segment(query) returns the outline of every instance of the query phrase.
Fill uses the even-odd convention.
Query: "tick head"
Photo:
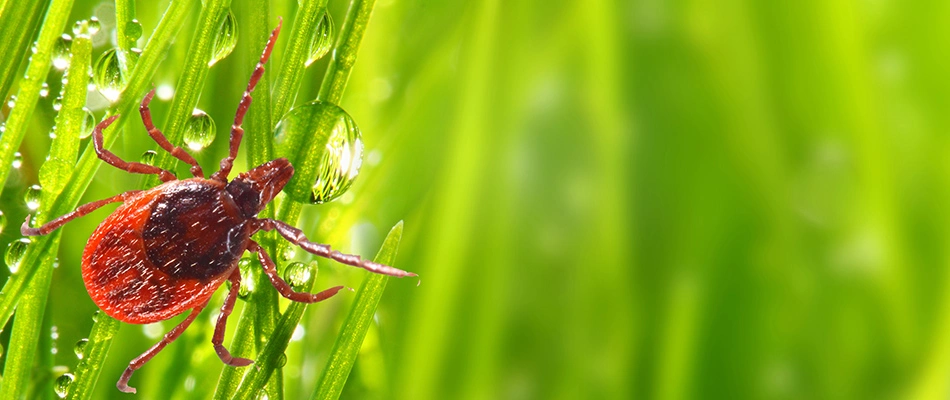
[[[295,173],[293,167],[287,159],[278,158],[239,175],[227,185],[227,190],[246,216],[254,216],[264,208],[282,189]]]

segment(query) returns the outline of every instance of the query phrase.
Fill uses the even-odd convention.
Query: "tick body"
[[[190,314],[158,343],[131,362],[117,383],[117,387],[124,392],[136,392],[127,384],[134,372],[183,332],[206,306],[216,289],[227,280],[231,285],[218,318],[212,340],[215,350],[224,363],[234,366],[247,366],[252,360],[233,357],[223,345],[226,322],[234,306],[240,286],[239,260],[246,250],[255,253],[270,281],[282,296],[295,301],[311,303],[324,300],[336,294],[343,286],[336,286],[314,294],[294,291],[279,275],[271,258],[251,237],[256,231],[276,231],[287,240],[313,254],[373,272],[397,277],[416,276],[411,273],[332,250],[327,245],[310,242],[300,230],[280,221],[256,218],[257,214],[278,194],[293,175],[293,166],[285,159],[276,159],[239,175],[232,181],[227,180],[243,136],[242,121],[251,101],[251,93],[260,79],[281,26],[277,24],[268,41],[240,102],[231,131],[228,156],[221,161],[219,170],[206,179],[201,168],[192,156],[179,147],[173,146],[153,124],[148,106],[154,94],[150,92],[141,102],[140,113],[149,134],[161,147],[183,162],[190,164],[194,178],[179,180],[169,171],[150,165],[125,161],[103,147],[103,132],[118,116],[113,116],[98,124],[93,133],[93,142],[98,156],[107,163],[132,173],[156,174],[164,183],[150,190],[126,192],[110,198],[87,204],[40,227],[30,227],[29,215],[21,228],[22,234],[30,236],[47,234],[69,222],[109,203],[123,202],[92,234],[83,253],[82,274],[86,288],[94,302],[107,314],[124,322],[140,324],[162,321],[190,310]]]

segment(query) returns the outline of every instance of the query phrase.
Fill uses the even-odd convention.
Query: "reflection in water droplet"
[[[342,195],[352,184],[359,173],[362,162],[363,145],[361,139],[361,134],[354,120],[344,110],[333,104],[316,101],[293,108],[278,124],[275,131],[276,142],[282,153],[286,154],[296,151],[288,148],[293,137],[307,137],[324,135],[328,137],[324,151],[311,154],[296,154],[296,159],[290,159],[296,165],[306,165],[310,161],[304,158],[320,156],[315,177],[307,186],[309,193],[307,200],[314,204],[326,203]],[[298,173],[289,183],[285,191],[298,200],[303,201],[303,182],[294,181],[304,174]]]
[[[141,23],[137,19],[133,19],[126,24],[126,35],[134,41],[138,40],[142,36],[143,30]]]
[[[122,72],[118,49],[112,48],[103,53],[96,62],[93,69],[93,81],[96,85],[100,93],[111,102],[115,102],[118,98],[125,85],[125,80]]]
[[[70,59],[70,46],[72,38],[68,34],[64,34],[55,41],[52,53],[52,63],[53,67],[61,71],[66,69],[68,67]]]
[[[55,392],[59,398],[66,398],[68,394],[70,386],[74,380],[74,375],[70,373],[66,373],[56,379],[54,386]]]
[[[152,150],[148,150],[143,153],[143,154],[140,159],[141,163],[154,166],[155,158],[157,156],[157,152]]]
[[[15,152],[13,158],[12,163],[12,167],[15,169],[19,169],[22,165],[22,156],[20,152]]]
[[[96,120],[94,115],[90,109],[83,107],[84,116],[79,135],[80,139],[84,139],[90,136],[94,129],[96,124]]]
[[[36,211],[40,205],[40,200],[42,193],[42,189],[40,185],[33,185],[27,189],[25,196],[25,203],[28,209],[32,211]]]
[[[184,134],[184,141],[191,150],[198,151],[203,149],[213,142],[215,135],[215,124],[212,118],[202,110],[195,109],[186,126]]]
[[[31,243],[31,240],[27,238],[22,238],[18,240],[11,242],[8,247],[5,255],[4,260],[11,274],[15,274],[18,272],[20,264],[29,244]]]
[[[325,12],[320,22],[317,24],[314,36],[311,42],[309,54],[304,66],[308,66],[325,56],[332,49],[333,43],[333,30],[334,28],[332,19],[329,13]]]
[[[74,351],[78,359],[80,359],[80,360],[84,358],[84,351],[89,341],[89,339],[87,338],[83,338],[78,341],[77,342],[74,348]]]
[[[301,262],[294,262],[286,266],[283,276],[283,279],[296,290],[299,290],[311,280],[315,274],[315,269],[316,263],[314,262],[308,265]]]
[[[234,49],[237,43],[238,38],[237,23],[236,19],[232,12],[229,10],[224,19],[220,27],[212,49],[212,57],[208,64],[209,67],[228,56]]]

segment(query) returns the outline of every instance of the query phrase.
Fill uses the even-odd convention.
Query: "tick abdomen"
[[[83,256],[83,279],[95,303],[109,315],[126,322],[145,323],[167,319],[204,302],[227,277],[244,250],[249,234],[244,218],[220,182],[196,178],[163,184],[127,201],[103,222],[92,235]]]

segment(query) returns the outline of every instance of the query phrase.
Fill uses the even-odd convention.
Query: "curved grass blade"
[[[71,400],[78,399],[90,399],[94,390],[106,357],[111,347],[112,339],[120,326],[120,322],[97,310],[93,317],[94,323],[89,335],[89,341],[84,345],[82,358],[75,371],[75,380],[70,386],[67,399]]]
[[[322,376],[311,398],[316,399],[338,399],[355,362],[367,332],[373,322],[373,318],[381,297],[390,277],[379,274],[368,274],[358,292],[357,296],[329,357]],[[403,221],[400,221],[391,229],[374,261],[382,264],[393,265],[403,230]]]

